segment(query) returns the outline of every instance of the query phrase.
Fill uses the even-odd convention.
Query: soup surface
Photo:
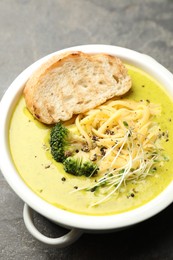
[[[13,114],[11,121],[9,133],[9,140],[12,157],[18,172],[24,181],[36,194],[49,203],[55,206],[63,209],[81,214],[94,215],[103,215],[119,213],[141,206],[159,194],[173,179],[173,154],[171,150],[173,146],[173,126],[171,119],[173,120],[173,103],[160,85],[153,79],[145,73],[138,69],[131,66],[127,65],[130,76],[131,75],[133,84],[132,89],[124,98],[137,101],[144,100],[161,105],[161,115],[156,116],[155,120],[160,126],[162,133],[169,133],[169,137],[162,141],[162,145],[166,155],[169,160],[164,161],[163,166],[158,167],[156,172],[150,176],[138,182],[129,182],[121,190],[118,195],[111,196],[110,199],[98,205],[90,207],[91,201],[95,200],[95,196],[98,195],[93,192],[88,192],[84,190],[80,191],[76,191],[77,188],[91,185],[93,180],[84,176],[78,177],[68,174],[63,170],[63,166],[52,159],[49,149],[48,139],[51,127],[43,124],[34,119],[25,106],[25,102],[23,96],[19,101]]]

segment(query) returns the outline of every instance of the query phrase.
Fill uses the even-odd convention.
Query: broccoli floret
[[[86,175],[84,176],[89,177],[97,174],[98,170],[98,166],[90,161],[87,161],[83,162],[82,159],[74,157],[69,157],[63,162],[65,171],[69,173],[74,175],[79,176]]]
[[[82,143],[77,143],[73,134],[70,133],[69,129],[60,123],[57,123],[52,129],[50,135],[50,143],[51,153],[55,161],[63,163],[65,171],[68,173],[78,176],[84,175],[88,177],[91,176],[95,175],[98,171],[98,167],[96,164],[85,158],[81,158],[81,153],[79,157],[75,151],[79,151],[84,144]]]
[[[65,151],[67,150],[68,146],[68,138],[69,130],[60,123],[58,123],[51,129],[50,138],[50,143],[51,153],[54,159],[58,162],[62,162],[65,160],[66,156]]]

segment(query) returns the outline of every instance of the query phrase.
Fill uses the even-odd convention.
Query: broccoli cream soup
[[[131,91],[121,98],[111,100],[95,109],[77,117],[65,123],[65,127],[79,139],[86,139],[87,147],[82,146],[82,149],[75,148],[75,157],[79,154],[88,154],[92,163],[97,164],[97,168],[94,168],[93,174],[77,176],[66,172],[73,172],[74,164],[69,163],[69,150],[67,158],[64,164],[55,161],[51,153],[50,144],[50,136],[53,126],[48,126],[39,122],[33,118],[26,108],[24,98],[21,97],[12,116],[9,132],[9,138],[12,157],[17,170],[22,179],[29,187],[34,192],[40,197],[49,203],[62,209],[81,214],[94,215],[106,215],[119,213],[133,209],[142,205],[151,200],[164,190],[173,178],[173,155],[172,151],[173,143],[173,103],[160,85],[151,77],[137,68],[127,65],[129,73],[132,79],[132,87]]]

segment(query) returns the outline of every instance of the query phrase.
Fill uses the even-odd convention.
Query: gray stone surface
[[[19,73],[36,60],[47,54],[66,47],[83,44],[94,43],[99,43],[116,45],[133,49],[150,55],[154,57],[173,73],[173,1],[171,0],[100,0],[76,0],[72,1],[62,0],[0,0],[0,98],[13,80]],[[47,247],[35,240],[27,231],[24,225],[22,217],[23,203],[15,194],[8,185],[0,173],[0,259],[7,260],[21,260],[26,259],[30,260],[49,259],[135,259],[173,259],[173,205],[169,206],[166,210],[151,219],[132,228],[117,233],[105,234],[85,234],[74,244],[67,248],[61,250]],[[37,226],[45,234],[52,236],[56,236],[62,234],[64,230],[56,226],[37,214],[35,214],[35,222]],[[0,160],[4,160],[1,156]]]

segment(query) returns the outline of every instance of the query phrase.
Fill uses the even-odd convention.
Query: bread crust
[[[115,96],[120,96],[126,93],[132,87],[131,79],[127,72],[127,70],[125,66],[119,58],[102,53],[96,54],[88,54],[81,52],[68,52],[61,55],[56,55],[51,58],[36,71],[32,75],[27,82],[24,88],[24,96],[26,103],[26,105],[30,112],[40,121],[46,124],[53,124],[62,121],[68,120],[75,114],[83,113],[103,103],[107,100]]]

